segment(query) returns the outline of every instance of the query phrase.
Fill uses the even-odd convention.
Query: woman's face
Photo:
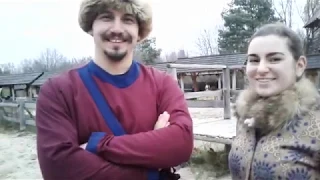
[[[306,60],[303,56],[297,61],[295,61],[292,54],[289,49],[288,44],[288,39],[279,36],[273,35],[268,35],[254,38],[249,45],[248,50],[248,59],[246,69],[246,73],[248,77],[249,82],[249,86],[255,90],[258,95],[266,97],[278,94],[285,90],[296,82],[296,77],[300,77],[303,73],[306,66]]]

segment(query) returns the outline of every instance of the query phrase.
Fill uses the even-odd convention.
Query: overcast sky
[[[80,29],[77,19],[80,0],[0,0],[0,20],[1,24],[0,33],[0,43],[1,55],[0,64],[8,62],[13,62],[17,64],[24,59],[37,57],[41,52],[47,48],[54,48],[69,58],[93,55],[93,45],[92,38]],[[196,4],[194,0],[153,0],[154,29],[151,35],[157,37],[157,46],[167,52],[182,49],[186,49],[191,54],[196,54],[195,42],[200,33],[204,29],[209,29],[213,30],[223,23],[220,14],[230,0],[198,0]],[[302,23],[296,22],[298,26]]]

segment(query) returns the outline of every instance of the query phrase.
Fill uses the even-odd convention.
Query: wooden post
[[[184,80],[183,82],[184,75],[181,74],[179,79],[180,83],[180,87],[182,91],[183,93],[184,91]]]
[[[177,81],[178,80],[177,75],[177,69],[175,68],[167,68],[167,73],[168,73]]]
[[[232,73],[232,89],[235,90],[236,90],[237,80],[237,75],[236,77],[237,71],[235,68]]]
[[[26,101],[21,100],[19,101],[18,102],[19,105],[18,110],[19,108],[18,114],[19,112],[18,116],[20,124],[20,130],[22,131],[26,129],[26,120],[24,112],[25,102]]]
[[[10,87],[11,91],[11,93],[12,97],[11,95],[12,101],[15,101],[16,97],[15,99],[15,91],[13,86]]]
[[[230,70],[227,66],[226,68],[223,68],[223,94],[224,110],[224,119],[229,119],[231,118],[230,101]]]
[[[218,88],[220,91],[222,84],[222,82],[221,84],[222,80],[222,75],[224,74],[219,74],[218,83]]]

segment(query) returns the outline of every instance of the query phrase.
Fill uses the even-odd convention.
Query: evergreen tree
[[[134,58],[139,61],[141,61],[146,64],[151,64],[156,62],[159,58],[161,53],[161,49],[157,49],[156,46],[156,38],[149,38],[145,40],[138,45],[135,50],[135,56]]]
[[[224,21],[224,28],[220,30],[218,36],[218,42],[219,50],[220,54],[233,53],[242,53],[246,52],[248,41],[256,29],[257,28],[264,24],[274,22],[278,20],[276,17],[270,0],[233,0],[229,5],[229,9],[225,11],[221,14]]]

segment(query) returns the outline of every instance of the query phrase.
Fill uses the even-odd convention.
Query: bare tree
[[[8,63],[4,64],[0,64],[0,74],[10,74],[15,73],[16,69],[14,64],[12,63]]]
[[[56,70],[62,67],[60,66],[67,61],[67,58],[65,57],[61,54],[55,49],[47,49],[41,53],[39,58],[38,59],[35,64],[38,70],[47,71]]]
[[[320,6],[320,0],[306,0],[304,7],[299,7],[296,1],[297,0],[294,0],[297,11],[300,17],[303,22],[303,23],[307,23],[315,14]]]
[[[184,58],[188,57],[188,52],[186,50],[182,49],[181,49],[177,52],[173,52],[175,51],[168,53],[167,53],[161,58],[163,62],[172,62],[178,60],[180,58]]]
[[[306,33],[302,30],[304,29],[297,29],[296,31],[300,38],[303,42],[304,53],[305,51],[306,53],[307,43],[307,38]]]
[[[164,61],[167,62],[172,62],[177,60],[178,58],[178,56],[176,52],[170,52],[172,53],[167,53],[164,57]]]
[[[214,33],[210,31],[205,29],[200,35],[197,39],[196,43],[195,43],[200,55],[203,56],[217,54],[218,52],[217,42],[217,38],[215,38]]]
[[[178,53],[177,57],[180,58],[184,58],[188,57],[188,53],[183,49],[182,49],[178,51]]]
[[[70,62],[68,62],[72,65],[70,66],[78,65],[82,65],[87,63],[91,60],[94,59],[90,56],[85,56],[87,57],[76,58],[72,58]]]
[[[279,17],[281,21],[289,27],[292,28],[292,24],[293,20],[292,18],[293,14],[293,1],[295,0],[274,0],[272,1],[274,9],[274,10]]]

